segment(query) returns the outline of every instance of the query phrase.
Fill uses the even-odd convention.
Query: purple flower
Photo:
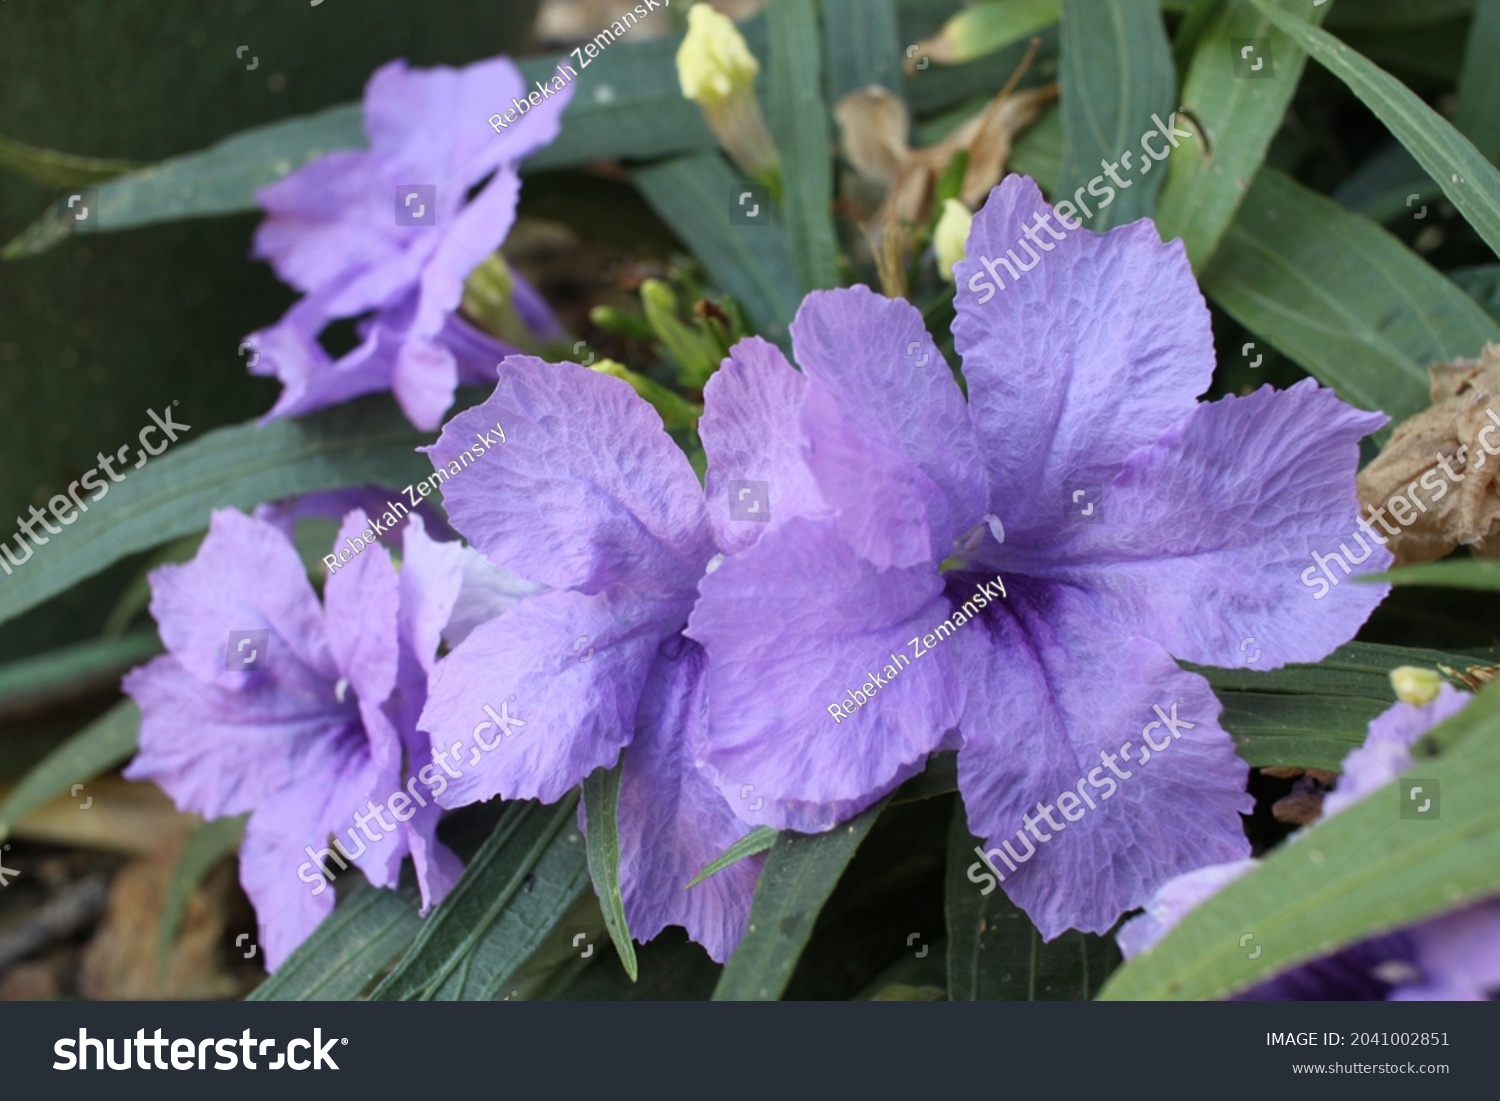
[[[960,738],[959,779],[972,831],[990,845],[986,877],[993,874],[1049,939],[1072,927],[1101,933],[1173,875],[1245,855],[1246,776],[1207,683],[1174,662],[1265,667],[1318,659],[1354,634],[1386,590],[1352,584],[1316,603],[1298,579],[1307,552],[1334,544],[1356,516],[1357,441],[1385,420],[1353,409],[1311,382],[1200,405],[1215,368],[1209,316],[1179,243],[1162,244],[1149,221],[1101,234],[1039,230],[1055,216],[1029,178],[1009,177],[974,218],[953,324],[968,400],[911,305],[858,288],[810,294],[792,328],[805,386],[796,414],[802,455],[829,514],[787,517],[703,580],[687,634],[707,649],[710,717],[701,759],[727,794],[750,784],[766,800],[757,820],[781,827],[826,829],[921,769],[929,752]],[[1011,285],[988,283],[1006,249],[1032,233],[1041,252]],[[1382,568],[1391,556],[1377,549],[1365,568]]]
[[[795,511],[812,484],[799,474],[792,412],[804,383],[763,341],[745,341],[706,387],[702,425],[712,503],[708,505],[687,458],[665,432],[659,417],[627,384],[573,364],[551,365],[523,356],[505,361],[493,397],[450,421],[431,451],[435,467],[449,471],[443,494],[450,520],[491,562],[550,590],[524,598],[501,619],[479,626],[438,665],[420,726],[431,732],[434,750],[455,755],[502,700],[511,700],[527,725],[455,780],[441,801],[456,806],[493,797],[557,800],[597,768],[614,765],[624,750],[619,819],[623,897],[633,935],[646,942],[668,924],[679,924],[717,960],[725,960],[744,931],[761,860],[742,861],[687,891],[684,883],[749,830],[736,811],[755,802],[753,791],[724,798],[695,764],[707,719],[704,651],[683,634],[700,580],[720,553],[741,551],[775,524],[736,518],[726,488],[738,481],[769,481],[775,488],[768,498],[740,498],[733,508]],[[506,441],[470,461],[469,444],[498,423]]]
[[[181,809],[211,818],[250,813],[240,859],[242,882],[263,927],[266,965],[274,969],[335,905],[322,870],[335,873],[352,861],[375,886],[395,887],[404,856],[412,854],[425,908],[442,899],[462,870],[457,860],[435,837],[441,809],[416,786],[415,776],[431,763],[429,744],[415,729],[442,631],[460,591],[463,549],[428,539],[418,516],[405,529],[401,569],[375,541],[329,576],[321,607],[291,541],[271,524],[221,509],[194,560],[152,572],[152,610],[168,652],[126,676],[123,687],[141,707],[140,752],[125,775],[158,783]],[[339,539],[359,536],[369,525],[364,513],[354,510],[344,520]]]
[[[1238,1000],[1484,1000],[1500,992],[1500,899],[1488,899],[1392,933],[1377,936],[1290,969],[1237,995]],[[1337,788],[1323,802],[1323,817],[1330,817],[1392,782],[1416,763],[1409,749],[1427,731],[1461,711],[1471,697],[1445,684],[1437,698],[1422,706],[1400,702],[1371,722],[1366,743],[1344,759]],[[1164,884],[1141,914],[1123,925],[1116,937],[1127,960],[1151,949],[1193,909],[1254,867],[1255,861],[1243,860],[1196,870]]]
[[[268,418],[299,415],[375,391],[390,389],[414,426],[436,428],[460,381],[489,382],[499,361],[515,350],[470,325],[457,313],[467,275],[502,244],[514,220],[520,185],[517,164],[555,138],[573,87],[569,84],[498,135],[486,121],[497,106],[524,97],[525,82],[514,65],[502,57],[462,68],[410,69],[400,60],[378,69],[366,87],[363,113],[370,149],[329,153],[259,193],[269,217],[256,235],[255,255],[272,263],[281,278],[306,294],[277,324],[251,336],[253,373],[278,376],[285,388]],[[556,339],[562,331],[536,292],[516,276],[513,303],[520,318],[542,339]],[[360,344],[335,360],[318,340],[332,320],[357,317]]]

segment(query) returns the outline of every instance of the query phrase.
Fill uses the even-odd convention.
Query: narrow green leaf
[[[769,72],[765,86],[768,103],[768,124],[778,147],[782,165],[783,208],[802,291],[835,287],[839,282],[838,243],[832,215],[833,184],[830,122],[823,102],[821,40],[815,0],[770,0],[767,11],[770,36]]]
[[[0,838],[5,837],[14,826],[34,810],[78,784],[83,784],[122,763],[136,751],[139,713],[134,701],[124,700],[52,752],[32,769],[12,791],[0,807]]]
[[[207,821],[199,825],[189,837],[180,854],[167,890],[158,927],[157,962],[159,976],[165,977],[171,952],[188,900],[210,871],[224,858],[237,851],[242,840],[248,814]]]
[[[62,187],[85,186],[99,183],[139,167],[133,162],[118,159],[83,157],[31,145],[0,135],[0,164],[41,183]]]
[[[1493,164],[1500,159],[1500,67],[1494,63],[1500,55],[1500,0],[1478,0],[1468,36],[1467,51],[1457,91],[1457,106],[1453,120],[1455,127],[1472,141],[1479,152]]]
[[[511,805],[445,901],[428,916],[418,936],[396,967],[370,995],[371,1000],[485,1000],[493,997],[545,939],[550,930],[587,887],[589,875],[585,848],[576,828],[577,796],[571,795],[551,807],[529,802]]]
[[[1433,363],[1476,355],[1486,341],[1500,339],[1500,327],[1449,281],[1384,230],[1268,167],[1261,171],[1219,253],[1202,274],[1203,291],[1245,327],[1359,407],[1384,411],[1398,421],[1429,405],[1427,367]]]
[[[1493,319],[1500,325],[1500,263],[1457,269],[1448,273],[1450,277],[1462,289]]]
[[[848,92],[871,85],[881,85],[899,96],[904,95],[901,65],[902,52],[895,0],[822,0],[826,101],[834,104]]]
[[[123,637],[92,640],[0,667],[0,715],[25,711],[63,695],[90,691],[109,684],[129,669],[160,651],[162,646],[154,631],[143,631]]]
[[[1380,119],[1424,167],[1448,197],[1490,247],[1500,254],[1500,172],[1454,127],[1403,84],[1328,33],[1274,7],[1269,0],[1251,0],[1278,28],[1294,38],[1306,52],[1341,80]]]
[[[247,1001],[348,1001],[357,998],[413,940],[423,925],[419,913],[419,896],[415,883],[407,882],[398,892],[376,888],[362,881],[272,975],[247,997]]]
[[[947,940],[948,1001],[1022,1001],[1091,1000],[1120,961],[1120,955],[1111,938],[1070,931],[1047,944],[1025,913],[1011,902],[975,851],[985,849],[982,841],[969,833],[964,806],[956,800],[949,838],[945,905]]]
[[[746,933],[728,962],[713,995],[715,1000],[777,1000],[786,988],[818,916],[842,874],[886,804],[884,800],[853,819],[823,834],[806,835],[785,831],[779,834],[758,884]]]
[[[1090,229],[1100,232],[1151,214],[1165,175],[1142,147],[1142,134],[1155,131],[1152,115],[1169,116],[1175,107],[1176,75],[1158,0],[1117,0],[1103,7],[1088,0],[1062,0],[1060,81],[1063,151],[1058,198],[1089,190],[1098,181],[1117,180],[1115,200],[1089,220]],[[1170,147],[1156,134],[1161,149]]]
[[[1014,172],[1032,177],[1045,194],[1061,199],[1065,197],[1056,190],[1061,171],[1063,140],[1061,111],[1055,107],[1048,109],[1035,124],[1026,130],[1016,141],[1007,167]]]
[[[742,860],[768,850],[774,846],[778,836],[778,830],[768,826],[761,826],[754,829],[732,845],[722,854],[703,868],[690,882],[685,885],[685,889],[691,889],[716,873]]]
[[[1294,664],[1269,672],[1184,666],[1205,676],[1225,707],[1219,722],[1235,739],[1238,755],[1253,767],[1296,767],[1338,771],[1347,754],[1366,740],[1369,722],[1395,702],[1389,679],[1390,670],[1404,665],[1464,667],[1477,659],[1444,652],[1352,642],[1317,664]]]
[[[1358,578],[1372,583],[1387,582],[1395,586],[1414,585],[1492,591],[1500,591],[1500,561],[1479,559],[1457,559],[1421,564],[1395,569],[1383,574]]]
[[[936,36],[920,44],[919,49],[941,64],[959,64],[981,58],[1026,39],[1037,32],[1058,22],[1061,15],[1062,0],[988,0],[960,10],[946,22]]]
[[[786,347],[790,322],[802,301],[788,232],[773,214],[767,223],[735,224],[729,219],[738,193],[748,190],[748,181],[716,153],[670,160],[636,171],[634,180],[649,204],[700,261],[716,285],[740,303],[759,332]]]
[[[618,817],[621,774],[624,764],[624,752],[614,768],[600,768],[584,780],[582,792],[586,826],[588,867],[598,894],[606,926],[624,968],[633,982],[638,978],[637,959],[624,908],[620,878],[620,847]]]
[[[1292,38],[1263,18],[1249,0],[1226,0],[1201,34],[1184,80],[1180,102],[1199,134],[1196,140],[1183,139],[1167,161],[1168,175],[1158,202],[1156,223],[1164,239],[1182,238],[1194,270],[1202,270],[1216,251],[1283,120],[1305,64],[1305,54]],[[1275,0],[1280,6],[1301,11],[1308,6],[1307,0]],[[1311,9],[1312,19],[1321,21],[1329,6]],[[1179,115],[1178,126],[1188,128],[1189,120]],[[1249,45],[1249,55],[1240,54]]]
[[[234,426],[183,439],[139,470],[131,469],[78,523],[37,550],[33,559],[0,584],[0,623],[10,619],[131,554],[207,528],[212,510],[224,507],[247,509],[268,500],[320,490],[371,484],[404,487],[432,474],[430,463],[414,451],[428,439],[410,427],[388,395],[358,400],[302,419]]]
[[[1262,864],[1195,909],[1154,948],[1118,970],[1101,997],[1112,1000],[1203,999],[1228,996],[1285,969],[1366,938],[1395,930],[1500,891],[1500,808],[1493,796],[1500,779],[1500,685],[1493,685],[1427,740],[1440,751],[1416,764],[1405,779],[1435,783],[1440,799],[1436,815],[1426,820],[1402,816],[1401,783],[1390,784],[1276,849]],[[1246,949],[1246,937],[1254,937],[1255,952]]]

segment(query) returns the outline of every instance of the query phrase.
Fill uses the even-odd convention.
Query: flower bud
[[[973,215],[959,199],[950,198],[944,201],[941,215],[934,232],[933,242],[938,264],[939,274],[943,280],[950,283],[954,281],[953,269],[955,265],[966,257],[966,244],[972,225]]]
[[[683,96],[699,104],[706,121],[730,157],[751,176],[774,186],[779,176],[777,153],[754,93],[754,82],[760,67],[732,20],[700,2],[688,10],[689,29],[675,58]]]
[[[1404,666],[1391,670],[1390,677],[1393,687],[1399,700],[1405,703],[1418,706],[1426,705],[1437,697],[1444,682],[1442,677],[1435,670],[1414,666]]]

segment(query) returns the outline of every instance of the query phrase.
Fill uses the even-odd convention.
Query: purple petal
[[[879,798],[934,750],[962,711],[963,687],[942,647],[913,659],[912,637],[932,632],[952,614],[940,577],[930,566],[880,571],[845,545],[831,522],[795,519],[772,531],[703,579],[687,633],[704,645],[709,655],[708,690],[713,703],[708,736],[700,754],[731,800],[749,785],[763,808],[742,800],[736,810],[744,820],[788,827],[825,829]],[[852,692],[877,676],[884,682],[861,707]],[[850,707],[835,716],[829,707],[847,699]]]
[[[1179,241],[1162,244],[1152,223],[1143,220],[1102,235],[1075,228],[1057,242],[1038,227],[1036,247],[1023,240],[1023,230],[1038,216],[1052,214],[1032,179],[1011,175],[993,192],[974,220],[965,260],[957,266],[955,338],[969,386],[970,407],[993,487],[992,506],[1012,535],[1053,530],[1062,516],[1064,496],[1080,486],[1109,480],[1103,475],[1138,448],[1152,443],[1190,409],[1211,381],[1215,361],[1209,314]],[[1013,248],[1023,263],[1039,254],[1035,269],[1013,278],[998,266]],[[1004,287],[986,294],[986,258],[999,270]]]
[[[523,598],[547,591],[546,587],[523,580],[513,573],[494,566],[478,552],[466,547],[461,561],[462,577],[461,588],[452,613],[442,632],[442,637],[451,650],[461,644],[475,628],[503,614]]]
[[[513,357],[504,364],[495,393],[485,402],[458,415],[446,425],[438,442],[427,450],[436,466],[447,467],[488,434],[505,440],[489,447],[444,489],[445,505],[453,525],[496,565],[553,588],[595,593],[628,581],[645,592],[672,598],[689,592],[714,552],[700,488],[686,457],[666,433],[657,414],[623,382],[572,364],[550,365],[529,357]]]
[[[798,409],[808,384],[788,362],[779,349],[756,336],[740,341],[704,388],[704,413],[698,428],[708,460],[706,490],[708,514],[720,550],[730,554],[748,547],[772,523],[779,523],[793,516],[817,516],[827,512],[802,452],[802,437],[798,427]],[[766,512],[745,516],[743,504],[731,497],[748,488],[740,482],[765,482],[766,500],[757,502]]]
[[[334,683],[340,675],[325,639],[322,611],[294,547],[276,528],[228,508],[213,513],[209,532],[194,559],[185,564],[161,567],[151,573],[151,610],[168,651],[199,681],[233,688],[269,676],[313,694]],[[234,632],[269,630],[266,673],[226,671],[226,660]]]
[[[1392,555],[1355,531],[1358,509],[1354,483],[1360,439],[1386,421],[1383,415],[1359,412],[1309,379],[1284,392],[1267,389],[1198,406],[1154,444],[1132,455],[1114,481],[1104,487],[1097,523],[1069,522],[1069,536],[1046,546],[1004,546],[1010,557],[1025,558],[1024,572],[1057,578],[1098,591],[1115,606],[1114,617],[1129,621],[1181,659],[1221,666],[1245,665],[1251,644],[1260,652],[1256,669],[1319,660],[1353,635],[1387,593],[1389,587],[1351,583],[1318,593],[1309,581],[1311,554],[1355,546],[1361,573],[1385,568]]]
[[[621,847],[620,873],[628,923],[635,939],[645,944],[668,925],[680,925],[718,962],[726,961],[744,932],[764,856],[743,860],[686,891],[683,885],[749,831],[715,788],[694,767],[690,745],[699,740],[708,713],[703,681],[706,662],[701,648],[685,639],[668,642],[654,665],[640,707],[634,740],[625,752],[618,817]]]
[[[984,624],[967,626],[958,641],[968,664],[969,705],[963,719],[958,775],[972,833],[986,839],[993,867],[1007,893],[1050,941],[1069,927],[1102,934],[1125,912],[1145,904],[1157,888],[1177,874],[1249,855],[1239,815],[1254,808],[1245,788],[1248,771],[1217,721],[1221,706],[1202,677],[1181,671],[1163,649],[1114,625],[1094,598],[1063,586],[1017,578],[1007,583],[1008,598],[984,611]]]
[[[1116,934],[1116,939],[1127,961],[1152,948],[1192,910],[1256,866],[1256,861],[1247,859],[1203,867],[1171,879],[1157,890],[1142,913],[1124,923]]]
[[[886,299],[863,286],[809,294],[791,327],[797,358],[809,381],[800,421],[807,440],[808,459],[822,494],[838,515],[839,529],[853,549],[879,567],[912,565],[946,557],[955,538],[984,517],[985,478],[962,394],[924,327],[920,313],[906,301]]]
[[[475,629],[463,644],[439,662],[429,683],[429,699],[418,726],[429,733],[438,760],[452,758],[433,794],[444,807],[457,807],[499,796],[554,802],[599,766],[612,765],[632,735],[638,703],[660,642],[678,633],[688,612],[688,601],[652,602],[630,591],[617,589],[596,596],[554,591],[524,600],[501,617]]]
[[[1434,700],[1421,707],[1399,702],[1370,722],[1368,736],[1364,744],[1347,755],[1340,767],[1340,776],[1335,790],[1325,797],[1321,813],[1325,818],[1341,812],[1378,789],[1392,783],[1415,763],[1410,747],[1430,730],[1463,710],[1473,697],[1445,683]]]

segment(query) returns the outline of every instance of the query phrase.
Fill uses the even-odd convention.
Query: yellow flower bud
[[[966,257],[966,244],[972,225],[973,215],[961,201],[955,198],[950,198],[944,201],[941,215],[934,232],[933,242],[940,275],[946,282],[954,282],[953,270],[955,265]]]
[[[689,29],[676,56],[679,80],[684,96],[698,104],[706,121],[726,152],[747,174],[771,187],[773,195],[779,192],[779,157],[754,92],[754,82],[760,67],[733,21],[701,2],[688,9]]]
[[[1442,677],[1434,670],[1420,667],[1404,666],[1391,670],[1390,677],[1396,695],[1402,702],[1418,706],[1426,705],[1437,697],[1444,682]]]
[[[699,3],[690,8],[688,14],[689,29],[676,57],[679,80],[685,96],[705,107],[715,106],[749,89],[759,71],[759,65],[732,20],[705,4]]]

